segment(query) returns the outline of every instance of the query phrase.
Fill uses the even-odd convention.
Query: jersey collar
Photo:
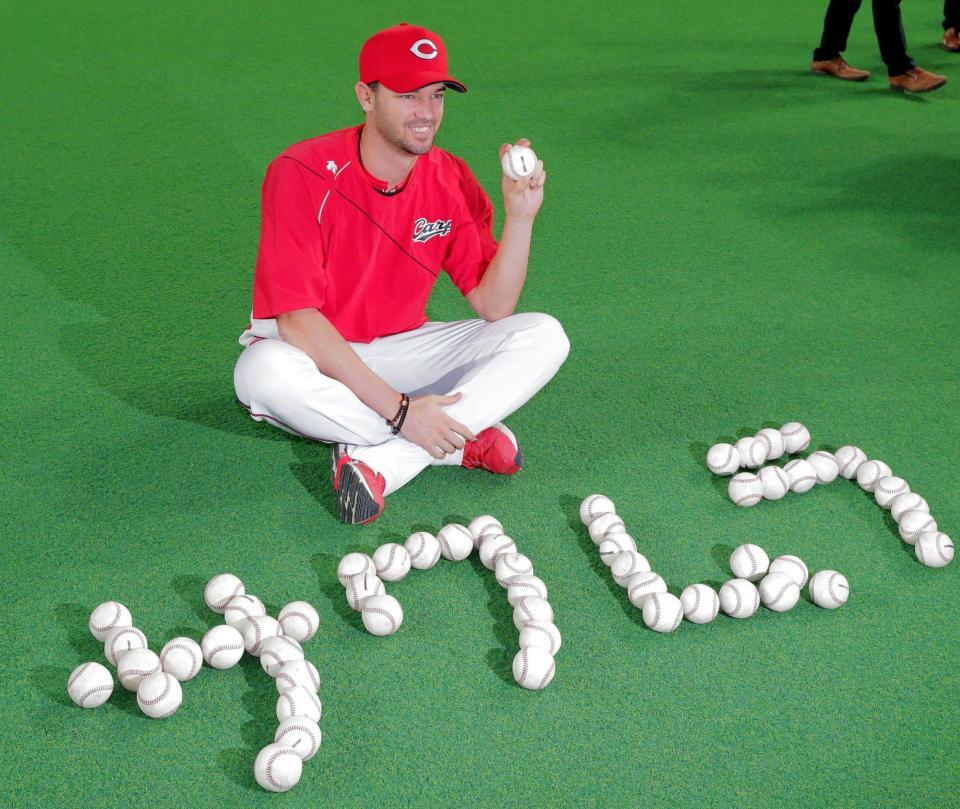
[[[403,181],[389,191],[387,189],[389,184],[387,182],[375,177],[368,172],[362,162],[360,154],[360,137],[365,124],[362,124],[357,127],[355,140],[353,138],[353,146],[355,163],[361,176],[376,190],[385,196],[393,196],[398,194],[406,188],[414,174],[417,166],[422,158],[418,157],[410,171]]]

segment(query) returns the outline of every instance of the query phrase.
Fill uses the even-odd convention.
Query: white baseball
[[[809,571],[807,565],[799,557],[792,555],[782,555],[777,557],[769,564],[768,573],[782,573],[787,575],[796,582],[798,588],[803,588],[807,583],[809,576]]]
[[[140,629],[131,626],[115,628],[108,633],[104,643],[104,652],[107,659],[115,667],[124,654],[134,649],[144,649],[149,646],[145,635]]]
[[[759,592],[753,583],[742,578],[735,578],[724,583],[721,587],[719,593],[719,599],[721,608],[728,616],[739,619],[748,618],[752,616],[757,612],[760,602]]]
[[[387,543],[377,548],[372,557],[376,567],[377,575],[385,582],[392,582],[402,580],[407,574],[411,567],[410,555],[404,546],[397,543]]]
[[[849,585],[846,577],[836,571],[824,570],[816,573],[810,578],[808,589],[812,601],[821,608],[834,609],[846,603],[849,596]]]
[[[839,463],[833,454],[823,450],[818,450],[808,455],[806,459],[815,470],[818,484],[828,484],[834,481],[837,477],[839,473]]]
[[[639,572],[631,577],[627,587],[628,597],[632,604],[639,609],[643,608],[646,598],[653,593],[667,593],[667,588],[664,579],[654,571]]]
[[[649,572],[651,567],[646,557],[637,551],[629,551],[629,550],[615,556],[610,565],[610,570],[614,580],[620,586],[626,588],[631,578],[638,573]]]
[[[200,645],[195,641],[186,637],[176,637],[168,642],[163,648],[159,656],[162,670],[173,675],[178,681],[182,682],[190,680],[197,675],[203,664],[203,653]]]
[[[927,567],[940,568],[950,563],[954,557],[954,545],[951,539],[947,534],[935,530],[920,534],[915,543],[915,554],[918,560]]]
[[[385,594],[385,588],[383,583],[376,575],[368,574],[363,576],[357,576],[350,579],[345,591],[348,603],[353,610],[359,612],[365,599],[371,596]]]
[[[546,585],[540,578],[534,575],[520,575],[511,579],[507,592],[508,601],[512,607],[516,607],[517,603],[525,597],[532,596],[548,599],[548,591]]]
[[[533,174],[537,164],[537,157],[535,153],[530,147],[519,145],[511,145],[504,153],[501,159],[503,173],[511,180],[516,181]]]
[[[246,651],[254,657],[259,657],[262,649],[262,643],[266,638],[279,635],[281,630],[276,619],[266,615],[250,617],[238,627],[243,638]]]
[[[910,488],[906,481],[899,476],[889,475],[878,480],[875,485],[873,491],[875,500],[880,507],[890,509],[893,499],[902,494],[910,493]]]
[[[204,601],[210,609],[218,614],[222,614],[226,606],[233,597],[246,593],[244,583],[235,575],[228,573],[224,573],[214,576],[206,585],[204,591]]]
[[[766,460],[770,461],[778,459],[783,456],[786,450],[786,444],[782,433],[778,429],[770,428],[764,428],[759,431],[755,437],[766,445],[767,450],[766,455]]]
[[[554,611],[547,600],[538,596],[527,596],[519,599],[514,608],[513,619],[516,628],[519,632],[526,622],[535,620],[552,622],[554,618]]]
[[[683,607],[680,599],[673,594],[656,592],[648,595],[645,600],[642,610],[642,617],[647,627],[661,633],[671,633],[678,628],[683,618]]]
[[[763,467],[759,470],[758,474],[762,487],[762,495],[764,499],[772,501],[781,499],[786,495],[789,490],[789,479],[786,473],[780,466],[773,465]]]
[[[276,673],[275,680],[278,693],[282,693],[294,687],[304,687],[318,694],[320,687],[320,675],[313,663],[306,660],[289,661],[281,665]]]
[[[485,536],[480,544],[479,555],[481,562],[488,570],[495,571],[498,558],[504,554],[513,554],[517,553],[517,547],[513,539],[506,534]]]
[[[93,636],[100,642],[105,642],[107,636],[113,629],[132,626],[132,617],[128,608],[116,601],[108,601],[97,606],[93,611],[89,619],[89,628]]]
[[[353,552],[345,555],[338,564],[337,574],[340,582],[346,588],[351,578],[358,576],[371,575],[376,573],[376,567],[372,559],[369,555],[358,552]]]
[[[160,671],[149,676],[142,680],[137,690],[137,703],[141,711],[146,715],[152,718],[159,719],[167,718],[177,711],[182,704],[183,696],[180,682],[171,674]]]
[[[473,537],[468,528],[460,524],[452,523],[443,527],[437,535],[437,539],[440,544],[441,554],[444,558],[450,561],[462,561],[469,557],[474,549],[474,542]]]
[[[755,474],[744,472],[733,476],[728,485],[728,494],[732,502],[741,507],[748,507],[756,505],[763,497],[763,485],[759,477]]]
[[[284,663],[304,660],[304,652],[298,641],[282,635],[275,635],[264,638],[260,645],[260,660],[261,666],[266,674],[271,677],[276,677],[279,669]]]
[[[732,445],[728,443],[719,443],[714,445],[708,450],[706,458],[708,468],[715,474],[723,476],[731,475],[739,469],[741,462],[738,450]]]
[[[276,715],[279,722],[291,716],[305,716],[316,722],[320,721],[322,717],[322,703],[316,693],[301,686],[296,686],[286,690],[279,695],[276,705]]]
[[[521,553],[505,553],[498,556],[494,570],[497,581],[504,589],[508,588],[512,579],[518,576],[526,576],[533,575],[534,571],[533,565],[530,559]]]
[[[926,500],[918,494],[913,492],[908,492],[895,497],[890,504],[890,511],[891,515],[898,523],[903,514],[910,510],[919,510],[929,513],[929,506]]]
[[[766,459],[767,449],[767,444],[763,441],[758,441],[756,437],[752,436],[747,436],[738,440],[735,445],[736,450],[740,459],[741,466],[749,468],[756,468],[761,466]]]
[[[262,616],[266,614],[266,607],[256,595],[242,594],[233,598],[222,611],[224,618],[224,623],[239,629],[246,619],[256,616]]]
[[[839,466],[839,474],[847,480],[855,478],[859,466],[867,460],[867,456],[863,450],[855,446],[846,445],[837,449],[834,454]]]
[[[126,691],[136,692],[141,682],[149,676],[161,672],[161,664],[160,659],[156,653],[146,648],[131,650],[123,655],[117,665],[118,680]]]
[[[226,625],[212,627],[201,639],[201,647],[205,662],[214,669],[226,669],[235,665],[241,658],[244,652],[244,642],[243,637],[237,628]]]
[[[615,513],[616,509],[614,504],[610,498],[601,494],[592,494],[583,500],[580,506],[579,512],[582,523],[587,526],[597,517],[601,514],[610,513]]]
[[[779,612],[784,612],[793,608],[798,602],[800,595],[800,589],[795,580],[789,574],[773,572],[767,575],[759,583],[758,590],[762,601],[768,609]]]
[[[935,519],[928,513],[914,508],[902,514],[899,523],[899,532],[901,537],[906,543],[914,545],[921,534],[927,532],[934,532],[938,530],[938,525]]]
[[[100,663],[91,661],[80,665],[73,670],[68,680],[67,692],[74,703],[83,708],[95,708],[107,701],[113,692],[114,684],[109,670]]]
[[[277,617],[283,635],[302,643],[309,641],[317,633],[319,626],[319,615],[316,609],[306,601],[298,600],[289,603],[282,607]]]
[[[811,438],[809,431],[804,425],[798,422],[788,422],[781,427],[780,431],[784,439],[785,449],[786,453],[791,454],[803,451],[809,446]]]
[[[683,610],[683,614],[686,619],[694,623],[701,624],[709,623],[715,619],[719,610],[719,598],[717,592],[705,584],[694,584],[686,587],[682,592],[680,598]]]
[[[515,681],[521,686],[529,690],[541,690],[549,685],[555,675],[555,664],[553,656],[545,650],[538,647],[521,648],[513,660],[512,669]]]
[[[310,760],[316,753],[322,742],[322,733],[317,723],[305,716],[290,716],[281,721],[276,732],[274,741],[295,751],[302,761]]]
[[[588,526],[588,532],[594,544],[599,545],[608,533],[626,532],[624,521],[617,515],[611,512],[602,514],[595,518]]]
[[[882,461],[874,460],[867,460],[858,467],[856,477],[859,486],[865,491],[873,492],[875,485],[881,478],[892,475],[891,469],[887,464]]]
[[[607,567],[611,567],[614,560],[619,554],[630,551],[636,552],[637,546],[633,537],[626,533],[608,533],[606,537],[599,545],[599,554],[602,561]]]
[[[561,649],[562,640],[559,630],[552,621],[540,620],[529,620],[520,628],[519,645],[521,649],[535,647],[543,649],[553,656]]]
[[[490,515],[481,515],[472,520],[468,527],[474,541],[474,547],[479,549],[482,540],[485,536],[503,534],[504,529],[500,521]]]
[[[770,561],[766,552],[756,544],[746,543],[734,549],[729,560],[731,570],[736,578],[754,582],[759,580],[768,572]]]
[[[810,462],[802,458],[798,458],[787,463],[784,467],[784,471],[787,475],[790,485],[790,490],[797,493],[803,493],[808,491],[814,487],[818,482],[818,478],[816,470]]]
[[[410,555],[411,565],[414,569],[423,570],[431,569],[439,561],[441,550],[440,545],[435,536],[425,531],[413,533],[405,542],[404,546]]]
[[[384,594],[370,597],[364,600],[361,611],[363,624],[369,633],[376,636],[386,636],[392,634],[398,630],[402,624],[404,615],[400,603],[392,596]]]
[[[285,792],[296,786],[301,777],[303,762],[296,750],[281,744],[274,743],[266,745],[258,754],[254,763],[254,771],[255,779],[260,786],[266,790],[273,792]]]

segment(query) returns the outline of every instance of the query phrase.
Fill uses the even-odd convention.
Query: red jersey
[[[391,193],[385,193],[387,185],[366,172],[360,161],[359,144],[362,125],[310,139],[289,147],[270,164],[263,184],[261,234],[254,281],[252,324],[240,341],[246,343],[257,336],[276,336],[275,318],[281,313],[306,308],[318,308],[348,341],[369,342],[378,337],[411,330],[426,322],[426,302],[441,270],[446,271],[464,296],[477,286],[499,246],[493,236],[493,206],[464,161],[436,147],[418,158],[404,183]]]

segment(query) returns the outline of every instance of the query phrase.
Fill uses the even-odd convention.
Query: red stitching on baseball
[[[363,612],[369,612],[383,614],[390,620],[391,626],[391,631],[396,631],[397,625],[393,616],[385,609],[377,607],[368,607],[364,606]]]
[[[157,697],[151,700],[141,700],[138,693],[138,701],[140,701],[142,705],[149,705],[147,706],[155,705],[162,701],[167,697],[170,690],[170,679],[173,679],[170,675],[164,678],[165,686],[163,692]]]
[[[289,611],[283,615],[282,619],[279,623],[282,628],[284,624],[289,618],[295,617],[299,617],[307,624],[308,632],[311,636],[317,631],[314,629],[312,619],[305,613],[301,611]]]
[[[103,691],[112,691],[113,687],[112,683],[109,685],[103,685],[95,687],[82,694],[78,701],[82,707],[82,705],[90,695]]]
[[[319,746],[320,742],[314,734],[311,728],[304,725],[296,724],[292,724],[284,729],[278,738],[274,738],[276,743],[280,743],[283,738],[292,731],[299,730],[306,734],[311,739],[311,749],[308,758],[313,756],[316,752]]]
[[[92,664],[92,662],[87,662],[77,669],[76,671],[70,679],[68,683],[68,690],[76,681]]]

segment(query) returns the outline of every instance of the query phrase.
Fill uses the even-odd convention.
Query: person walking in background
[[[944,19],[943,23],[944,33],[942,44],[945,49],[952,52],[960,52],[960,0],[945,0],[944,5]]]
[[[944,85],[948,78],[919,68],[906,51],[906,41],[900,13],[900,0],[873,0],[872,5],[874,25],[881,55],[888,71],[890,86],[895,90],[916,93],[930,92]],[[845,51],[853,20],[861,4],[861,0],[830,0],[824,22],[823,33],[819,47],[814,50],[812,68],[813,73],[850,81],[866,81],[870,75],[869,71],[851,67],[840,55]],[[946,7],[960,5],[960,0],[946,0]],[[949,48],[945,34],[944,45]]]

